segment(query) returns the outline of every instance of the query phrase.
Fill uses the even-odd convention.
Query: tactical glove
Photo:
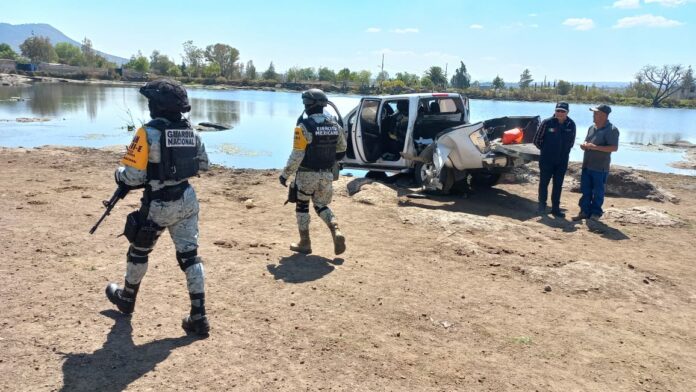
[[[279,182],[282,186],[287,187],[286,181],[287,183],[287,178],[285,177],[281,174],[279,177]]]

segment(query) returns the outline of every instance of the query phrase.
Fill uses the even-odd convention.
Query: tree
[[[65,42],[61,42],[56,44],[54,49],[56,53],[59,63],[69,65],[76,66],[84,64],[84,57],[82,52],[80,48],[69,43]]]
[[[215,63],[216,62],[212,62],[208,64],[207,64],[203,67],[202,72],[203,76],[207,78],[211,78],[216,77],[221,75],[221,70],[219,64]]]
[[[205,50],[205,56],[206,60],[219,66],[221,75],[227,78],[232,78],[239,75],[236,75],[238,70],[237,65],[239,58],[239,51],[229,45],[220,43],[215,43],[217,44],[207,46]]]
[[[351,81],[351,71],[347,68],[343,68],[337,73],[336,78],[337,82],[341,83],[344,89],[345,88],[346,88],[348,82]]]
[[[682,78],[682,88],[687,92],[691,92],[695,87],[696,89],[696,82],[694,81],[693,72],[691,66],[689,66]]]
[[[18,55],[9,45],[5,43],[1,43],[0,46],[0,59],[4,59],[15,60],[18,56]]]
[[[375,78],[376,82],[380,83],[380,84],[388,80],[389,80],[389,73],[386,71],[380,71]]]
[[[320,81],[324,81],[335,82],[336,80],[336,75],[334,71],[326,67],[320,67],[318,70],[318,78]]]
[[[445,88],[447,84],[447,80],[441,67],[437,66],[433,66],[424,73],[424,78],[430,79],[435,87],[441,88]]]
[[[643,67],[636,77],[641,76],[656,88],[652,97],[652,107],[659,107],[661,103],[679,90],[682,84],[682,80],[684,72],[684,67],[681,65],[666,65],[659,67],[649,65],[644,67]]]
[[[298,70],[298,74],[299,80],[304,81],[308,81],[315,80],[317,79],[317,75],[314,69],[315,68],[308,67],[306,68],[299,68]]]
[[[434,85],[431,79],[426,77],[424,77],[420,79],[420,81],[421,87],[426,90],[432,90],[434,87]]]
[[[559,95],[563,95],[564,96],[569,94],[572,89],[572,84],[568,82],[563,80],[559,80],[556,85],[557,91]]]
[[[279,75],[276,73],[275,68],[273,62],[271,62],[268,69],[262,74],[262,79],[267,80],[276,80],[276,82],[279,78]]]
[[[250,80],[254,80],[257,78],[256,69],[254,65],[252,60],[249,60],[246,65],[246,78]]]
[[[92,44],[91,40],[86,37],[82,40],[81,49],[84,60],[84,64],[88,66],[95,66],[98,61],[97,56]]]
[[[300,80],[298,67],[292,67],[287,70],[285,77],[286,82],[297,82]]]
[[[519,85],[520,89],[527,89],[534,80],[529,70],[530,69],[524,69],[524,70],[520,76]]]
[[[460,60],[460,68],[456,69],[454,74],[451,80],[451,85],[456,88],[461,89],[468,89],[470,86],[470,82],[471,78],[467,71],[465,64]]]
[[[144,73],[149,71],[150,67],[150,63],[147,57],[143,56],[139,50],[137,55],[132,55],[128,63],[124,64],[124,68],[127,68],[135,70],[139,72],[143,72]]]
[[[181,71],[173,71],[173,68],[178,68],[174,62],[166,55],[162,54],[157,50],[153,50],[153,51],[150,57],[150,69],[154,72],[160,75],[164,75],[173,76],[170,72],[174,72],[180,75]]]
[[[371,72],[366,70],[362,70],[357,74],[356,79],[355,81],[361,85],[361,87],[365,87],[369,86],[371,77]]]
[[[492,83],[492,87],[493,86],[495,90],[503,89],[505,86],[504,80],[498,75],[493,79]]]
[[[645,78],[641,75],[636,75],[636,79],[634,82],[630,83],[626,90],[626,95],[636,97],[638,98],[651,99],[654,94],[655,87],[650,83],[645,81]]]
[[[20,46],[20,48],[22,55],[30,59],[32,63],[43,62],[49,62],[57,60],[57,56],[49,38],[42,36],[33,36],[26,39]]]
[[[196,76],[200,75],[203,63],[204,57],[204,51],[193,44],[193,41],[190,40],[183,43],[184,54],[183,58],[186,65],[186,69],[189,76]]]
[[[419,85],[420,79],[417,74],[411,74],[407,72],[400,72],[395,74],[395,79],[403,82],[406,86],[411,87],[415,87]]]

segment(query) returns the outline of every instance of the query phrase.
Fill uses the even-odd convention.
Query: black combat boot
[[[306,254],[310,254],[312,253],[310,237],[309,230],[299,230],[300,238],[300,243],[292,243],[290,246],[290,250],[301,253]]]
[[[106,295],[110,302],[116,305],[119,310],[120,311],[125,314],[129,314],[133,313],[136,299],[140,284],[134,285],[131,284],[126,281],[123,289],[119,288],[117,284],[111,282],[106,288]]]
[[[210,328],[205,309],[205,293],[196,293],[194,294],[190,294],[191,304],[191,310],[189,315],[182,320],[182,328],[188,333],[192,333],[204,338],[208,337]]]
[[[203,316],[201,318],[194,320],[190,315],[183,318],[182,323],[182,328],[188,333],[192,333],[204,338],[208,337],[210,328],[207,316]]]

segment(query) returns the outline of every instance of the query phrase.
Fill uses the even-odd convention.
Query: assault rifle
[[[119,199],[123,199],[128,193],[130,189],[123,185],[119,184],[118,187],[110,199],[111,200],[103,200],[102,203],[106,209],[104,213],[92,228],[90,229],[89,234],[93,234],[101,223],[111,211],[117,203]]]

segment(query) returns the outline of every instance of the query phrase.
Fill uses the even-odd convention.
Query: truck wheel
[[[501,173],[476,173],[472,174],[472,178],[471,182],[474,187],[490,188],[497,184],[501,177]]]
[[[414,168],[414,182],[416,187],[421,187],[430,182],[430,179],[428,175],[428,171],[432,169],[432,164],[428,163],[418,162]]]
[[[440,173],[439,179],[442,185],[441,193],[444,195],[449,195],[455,183],[455,178],[454,169],[446,167],[443,167]]]

